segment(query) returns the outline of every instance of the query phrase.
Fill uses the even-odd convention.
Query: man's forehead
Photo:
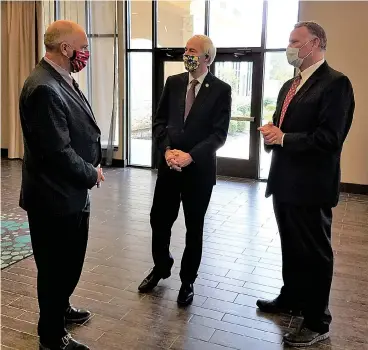
[[[192,38],[190,39],[189,39],[186,45],[187,50],[188,49],[191,49],[200,50],[201,46],[201,43],[199,39],[197,38]]]
[[[79,44],[82,45],[88,45],[88,40],[85,32],[75,32],[72,38],[74,42]]]
[[[305,27],[297,27],[299,28],[295,28],[291,33],[290,37],[294,38],[296,37],[300,38],[301,37],[308,37],[310,34],[307,28]]]

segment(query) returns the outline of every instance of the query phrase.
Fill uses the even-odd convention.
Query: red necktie
[[[299,75],[295,77],[293,82],[288,92],[284,101],[280,117],[279,126],[280,129],[282,124],[282,123],[284,119],[287,109],[291,101],[295,95],[296,94],[296,90],[299,85],[301,80],[301,76]]]
[[[184,121],[185,121],[190,111],[195,99],[195,88],[198,83],[200,83],[195,79],[191,81],[191,85],[187,94],[186,102],[185,107]]]

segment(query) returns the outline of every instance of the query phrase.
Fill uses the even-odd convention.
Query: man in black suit
[[[87,37],[83,29],[75,23],[67,21],[57,21],[50,25],[45,34],[44,39],[46,54],[27,79],[22,90],[20,100],[20,116],[24,139],[24,152],[20,206],[27,212],[34,256],[38,271],[37,286],[40,314],[38,329],[40,340],[40,349],[90,349],[71,338],[65,328],[65,323],[82,323],[88,320],[91,315],[89,311],[73,308],[68,301],[80,278],[87,245],[90,207],[89,203],[88,190],[105,179],[99,164],[101,160],[100,132],[89,103],[70,74],[78,72],[86,66],[89,56]]]
[[[313,22],[301,22],[296,25],[290,36],[290,43],[286,53],[289,63],[300,69],[300,73],[294,78],[286,82],[279,93],[276,110],[271,123],[260,128],[268,150],[273,149],[272,161],[267,185],[266,196],[273,195],[274,210],[281,240],[283,266],[282,270],[284,284],[278,297],[273,301],[258,300],[257,305],[261,311],[272,313],[302,313],[304,320],[298,331],[284,335],[284,342],[293,346],[307,346],[329,337],[329,327],[332,318],[328,308],[329,296],[333,273],[333,254],[331,243],[332,208],[338,204],[340,177],[340,159],[343,143],[351,126],[355,104],[352,86],[348,78],[343,74],[329,67],[323,58],[326,47],[326,34],[322,27]]]
[[[216,151],[225,143],[229,126],[231,106],[231,87],[211,74],[208,70],[216,55],[216,50],[208,36],[198,35],[191,38],[186,45],[184,57],[185,68],[189,72],[168,77],[153,123],[153,134],[161,156],[151,213],[153,270],[143,281],[139,287],[140,292],[149,292],[157,285],[160,279],[169,278],[174,261],[169,250],[172,225],[177,218],[181,201],[183,205],[186,227],[186,245],[181,263],[180,277],[182,284],[178,297],[178,304],[184,306],[191,303],[194,295],[193,284],[197,276],[202,254],[202,249],[204,218],[211,197],[213,186],[216,182]]]

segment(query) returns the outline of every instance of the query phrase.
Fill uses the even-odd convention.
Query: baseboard
[[[347,183],[341,183],[341,184],[340,188],[342,192],[353,194],[355,194],[368,195],[368,185],[357,184]]]
[[[1,157],[4,158],[8,158],[8,149],[2,148],[1,149]]]
[[[125,167],[127,163],[126,160],[112,159],[112,163],[111,166],[114,167]],[[103,167],[105,165],[106,167],[106,158],[103,158],[101,163]]]

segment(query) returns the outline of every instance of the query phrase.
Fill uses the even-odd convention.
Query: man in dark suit
[[[40,314],[38,329],[40,340],[40,349],[90,349],[71,338],[65,328],[65,323],[82,323],[88,320],[91,315],[89,311],[75,308],[70,305],[69,299],[79,280],[83,265],[87,244],[89,224],[89,203],[88,190],[105,179],[99,164],[101,160],[100,130],[97,125],[91,107],[76,83],[70,74],[78,72],[86,66],[89,56],[87,37],[83,29],[75,23],[67,21],[57,21],[50,25],[45,34],[46,55],[27,79],[22,90],[20,100],[20,116],[24,139],[24,152],[20,206],[27,212],[34,256],[38,271],[37,286]]]
[[[153,134],[161,156],[151,214],[152,240],[152,250],[154,265],[152,272],[145,278],[139,287],[140,292],[149,292],[157,285],[160,279],[169,278],[174,261],[169,250],[172,225],[177,218],[181,201],[183,205],[186,227],[186,245],[181,263],[180,277],[182,284],[178,297],[178,304],[184,306],[191,303],[194,295],[193,284],[197,276],[202,254],[203,228],[205,215],[216,179],[216,151],[225,143],[229,126],[231,106],[231,87],[208,72],[208,68],[215,58],[216,50],[209,38],[199,34],[189,40],[185,49],[184,62],[187,73],[172,76],[168,78],[153,122]]]
[[[272,313],[302,313],[304,321],[296,332],[285,334],[284,341],[291,346],[307,346],[329,337],[329,327],[332,318],[328,309],[329,296],[333,273],[333,254],[331,243],[332,208],[338,204],[340,177],[340,159],[343,143],[351,126],[355,104],[352,86],[348,78],[343,74],[331,68],[324,59],[324,52],[326,48],[326,34],[322,27],[313,22],[301,22],[296,25],[290,36],[290,43],[286,53],[289,63],[300,69],[300,73],[294,78],[286,82],[279,93],[276,110],[271,124],[261,127],[267,150],[273,149],[272,161],[267,185],[266,196],[273,195],[274,210],[281,240],[283,266],[282,270],[284,284],[278,297],[273,301],[258,300],[257,305],[261,311]]]

